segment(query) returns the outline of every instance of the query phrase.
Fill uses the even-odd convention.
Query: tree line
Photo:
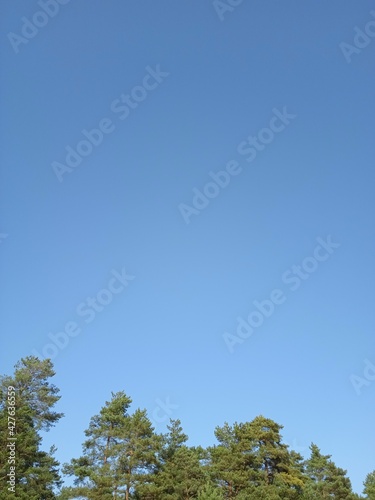
[[[282,425],[261,415],[248,422],[221,425],[215,428],[216,444],[206,448],[188,445],[188,437],[184,432],[180,421],[171,419],[165,433],[156,433],[146,411],[138,408],[131,412],[131,398],[124,392],[112,393],[111,397],[90,420],[82,447],[82,454],[61,467],[55,457],[56,447],[43,451],[41,432],[50,430],[64,415],[53,410],[60,397],[58,388],[50,381],[55,374],[51,360],[29,356],[18,361],[13,375],[3,375],[0,379],[0,475],[2,484],[0,499],[43,500],[128,500],[132,499],[155,500],[222,500],[226,499],[249,500],[313,500],[336,499],[349,500],[364,499],[375,500],[375,470],[369,473],[364,482],[363,496],[353,493],[348,473],[333,462],[330,455],[324,455],[316,444],[310,444],[310,457],[306,459],[282,442]],[[63,486],[62,476],[71,477],[73,486]],[[9,439],[13,420],[15,414],[15,440]]]

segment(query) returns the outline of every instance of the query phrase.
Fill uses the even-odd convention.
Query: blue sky
[[[35,14],[42,9],[36,1],[3,2],[0,28],[3,77],[1,92],[2,171],[1,216],[2,292],[2,327],[1,373],[9,373],[19,358],[44,349],[71,322],[67,346],[54,350],[55,384],[61,389],[60,409],[67,414],[45,440],[57,445],[61,463],[80,455],[84,429],[113,391],[123,390],[133,398],[134,407],[146,407],[158,431],[164,430],[166,417],[180,418],[191,444],[214,444],[213,428],[227,421],[250,421],[260,413],[284,425],[284,439],[305,456],[312,440],[341,467],[347,469],[355,490],[360,492],[365,475],[375,468],[373,435],[375,376],[364,360],[374,363],[374,272],[373,181],[374,51],[373,2],[246,1],[221,13],[211,0],[169,1],[72,1],[60,6],[54,17]],[[245,319],[255,308],[253,302],[268,299],[276,288],[285,298],[250,336],[229,349],[222,335],[235,335],[239,316]],[[294,292],[284,275],[299,265],[311,266]],[[219,174],[230,183],[223,188],[207,187],[215,173],[226,170],[228,164],[235,165],[237,175]],[[308,259],[328,236],[337,246],[320,261]],[[67,147],[88,153],[75,168],[67,163]],[[194,191],[215,193],[198,209],[193,205]],[[91,147],[81,130],[106,129],[92,138],[101,144]],[[250,136],[259,140],[247,156],[240,153]],[[350,378],[354,374],[366,382],[356,391]],[[294,118],[273,121],[282,110]],[[193,209],[187,218],[182,215],[181,203]],[[24,18],[42,26],[31,32]],[[356,26],[372,35],[356,38]],[[160,402],[170,401],[170,409],[160,409]],[[133,279],[114,280],[117,272]],[[58,177],[54,169],[57,162],[64,171]],[[89,305],[90,297],[106,305]],[[343,42],[355,47],[343,53]]]

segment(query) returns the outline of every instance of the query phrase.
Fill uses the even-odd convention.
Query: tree
[[[38,431],[49,431],[63,415],[52,410],[54,406],[60,398],[58,388],[50,383],[49,379],[55,375],[52,362],[48,359],[42,361],[35,357],[30,356],[20,360],[15,366],[14,376],[3,375],[0,379],[0,442],[1,446],[0,457],[0,476],[4,486],[0,495],[0,500],[15,498],[33,500],[47,500],[55,498],[54,489],[61,484],[58,468],[59,464],[54,457],[55,448],[51,447],[49,452],[41,450],[42,438]],[[7,483],[12,465],[15,469],[14,483]],[[14,433],[14,441],[10,438],[10,432]],[[8,425],[14,422],[14,431]]]
[[[304,493],[304,499],[308,500],[323,499],[327,498],[341,500],[347,500],[354,497],[351,486],[350,480],[346,476],[346,471],[336,466],[330,459],[331,455],[322,455],[318,446],[312,443],[310,447],[311,453],[310,458],[306,461],[305,468],[306,474],[309,480],[306,485]]]
[[[253,457],[247,454],[244,455],[240,452],[238,438],[236,435],[236,429],[237,423],[231,426],[226,422],[223,427],[216,427],[215,432],[215,436],[219,444],[208,449],[210,456],[210,470],[213,480],[219,484],[224,494],[225,498],[231,499],[236,497],[238,493],[248,485],[251,478],[251,468],[254,464]]]
[[[210,448],[211,460],[211,467],[213,479],[219,483],[223,489],[226,498],[240,498],[241,494],[245,498],[260,494],[261,490],[266,491],[266,496],[282,494],[284,498],[297,498],[303,486],[302,463],[302,458],[298,453],[288,451],[288,446],[282,443],[280,431],[283,427],[273,421],[262,416],[258,416],[253,421],[245,423],[236,423],[231,427],[227,423],[221,428],[216,428],[215,435],[220,445]]]
[[[126,500],[130,499],[130,492],[135,490],[140,485],[149,482],[150,477],[154,472],[157,466],[157,455],[160,445],[160,438],[156,435],[150,421],[147,416],[146,410],[141,410],[137,409],[132,417],[128,420],[128,424],[124,430],[122,437],[120,461],[120,472],[125,475],[125,483],[126,487],[125,496]]]
[[[107,401],[105,405],[100,411],[99,415],[95,415],[91,420],[85,434],[88,439],[83,443],[83,456],[77,459],[72,459],[71,464],[64,466],[64,473],[75,476],[75,488],[70,492],[80,495],[86,496],[91,499],[111,499],[122,486],[118,473],[119,449],[120,436],[128,418],[127,411],[132,401],[123,393],[112,394],[112,401]]]
[[[170,420],[170,425],[167,426],[169,432],[161,437],[162,448],[158,454],[158,463],[153,475],[148,477],[149,481],[144,487],[140,486],[137,490],[137,498],[143,499],[174,500],[196,499],[200,488],[204,485],[206,478],[204,471],[201,465],[203,449],[190,447],[185,444],[188,437],[183,431],[180,420]]]
[[[364,482],[364,490],[363,492],[368,500],[375,500],[375,470],[374,470],[366,476],[366,478]]]
[[[256,471],[255,480],[255,484],[260,484],[264,483],[269,486],[274,485],[284,489],[284,495],[288,495],[286,490],[292,489],[292,493],[301,489],[303,485],[302,475],[300,463],[303,458],[295,452],[289,453],[287,445],[282,443],[282,438],[280,433],[282,426],[273,421],[262,416],[258,416],[252,422],[238,425],[237,434],[241,443],[241,448],[245,450],[250,449],[255,458],[255,465]]]
[[[168,500],[187,500],[196,498],[200,489],[205,482],[205,475],[200,463],[200,455],[197,449],[187,447],[186,445],[182,445],[175,452],[165,463],[155,479],[158,489],[158,498]]]
[[[209,483],[207,483],[200,491],[198,496],[198,500],[223,500],[223,496],[221,491],[220,488],[216,487]]]
[[[92,417],[89,426],[85,433],[88,438],[83,445],[83,456],[64,466],[64,473],[75,476],[75,488],[69,490],[70,494],[80,495],[95,500],[103,499],[124,498],[128,500],[137,486],[146,480],[156,462],[156,451],[158,444],[158,439],[154,432],[145,410],[137,409],[132,416],[127,412],[132,400],[123,392],[112,393],[112,399],[105,404],[98,415]],[[64,490],[62,494],[66,495],[68,491]]]
[[[170,423],[171,424],[167,425],[168,433],[163,436],[163,448],[161,452],[161,460],[166,461],[171,458],[172,458],[176,451],[187,442],[188,436],[184,433],[179,419],[170,419]]]

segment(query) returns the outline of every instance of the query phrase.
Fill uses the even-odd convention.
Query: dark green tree
[[[131,416],[128,412],[131,400],[123,391],[112,395],[112,399],[105,404],[100,413],[92,418],[88,428],[85,432],[87,439],[83,445],[83,456],[64,466],[65,474],[75,476],[75,487],[61,491],[63,496],[71,495],[82,496],[94,500],[120,498],[129,499],[136,488],[141,484],[147,482],[157,462],[156,455],[159,441],[144,410],[137,409]]]
[[[164,462],[171,458],[179,448],[185,444],[188,440],[188,436],[183,432],[180,419],[170,419],[169,425],[167,425],[168,433],[163,436],[163,447],[161,451],[161,458]]]
[[[158,465],[152,478],[152,483],[147,485],[145,489],[138,489],[138,498],[142,499],[173,500],[181,500],[197,498],[198,492],[205,482],[206,477],[201,462],[203,458],[203,450],[199,448],[188,447],[186,444],[188,437],[183,431],[180,420],[171,420],[168,426],[168,433],[161,437],[162,447],[159,454]]]
[[[31,356],[22,359],[15,366],[14,376],[3,375],[0,379],[0,474],[2,485],[0,500],[15,498],[33,500],[47,500],[55,498],[54,491],[61,483],[57,462],[54,457],[55,448],[51,447],[49,452],[41,450],[42,438],[40,434],[41,430],[47,431],[58,422],[63,415],[52,410],[54,406],[60,398],[58,389],[48,380],[55,375],[52,363],[49,359],[42,361],[35,357]],[[9,424],[13,422],[14,417],[14,456],[10,456],[11,444],[9,432]],[[8,482],[11,465],[15,467],[15,473],[14,485]]]
[[[75,488],[68,489],[70,494],[81,495],[94,500],[98,499],[109,500],[124,486],[118,474],[121,435],[129,417],[127,412],[132,400],[123,393],[112,394],[112,401],[107,401],[104,407],[91,420],[85,434],[88,439],[83,443],[83,456],[77,459],[73,459],[69,465],[64,465],[64,474],[75,476]],[[63,490],[63,494],[67,495],[67,490]]]
[[[366,476],[366,478],[364,482],[364,490],[363,492],[368,500],[375,500],[375,470],[374,470]]]
[[[125,486],[126,484],[125,497],[126,500],[130,499],[130,493],[136,490],[136,488],[143,484],[149,483],[151,477],[154,473],[158,464],[158,460],[157,456],[160,449],[160,437],[154,433],[154,429],[147,415],[146,410],[141,410],[137,409],[128,422],[127,426],[124,430],[122,438],[120,461],[120,473],[125,475]]]
[[[325,499],[350,500],[355,497],[353,494],[350,481],[346,475],[346,471],[336,466],[331,460],[331,455],[322,455],[318,446],[312,443],[310,447],[311,453],[310,457],[305,464],[305,470],[308,480],[305,487],[303,500],[316,500]]]
[[[224,497],[230,499],[235,498],[239,492],[248,486],[251,479],[251,473],[254,462],[254,457],[249,454],[242,454],[239,448],[238,438],[236,435],[236,429],[237,423],[231,426],[226,422],[223,427],[217,427],[215,430],[215,436],[219,444],[208,449],[210,456],[210,470],[213,480],[219,484],[224,494]]]
[[[197,498],[198,493],[205,482],[206,478],[200,462],[200,453],[197,449],[182,445],[176,449],[174,453],[164,464],[162,468],[155,477],[155,482],[157,486],[158,498],[168,500],[187,500]]]

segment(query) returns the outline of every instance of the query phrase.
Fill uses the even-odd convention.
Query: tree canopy
[[[61,467],[54,456],[55,448],[42,450],[42,432],[48,432],[64,416],[53,409],[60,398],[58,389],[49,381],[55,374],[50,360],[41,361],[31,355],[16,364],[14,374],[0,377],[0,425],[1,431],[0,472],[2,484],[0,499],[57,500],[132,500],[222,500],[226,499],[249,500],[320,500],[333,499],[342,500],[375,499],[375,471],[368,473],[364,482],[364,497],[354,494],[346,471],[339,467],[312,442],[309,457],[305,458],[284,443],[281,434],[283,426],[261,414],[246,422],[225,423],[213,430],[217,443],[206,448],[190,446],[180,420],[170,420],[166,434],[157,434],[145,409],[137,408],[131,411],[132,399],[123,391],[112,393],[110,398],[88,422],[81,456],[75,457]],[[62,473],[71,482],[72,486],[63,486]],[[12,424],[16,414],[16,425]]]

